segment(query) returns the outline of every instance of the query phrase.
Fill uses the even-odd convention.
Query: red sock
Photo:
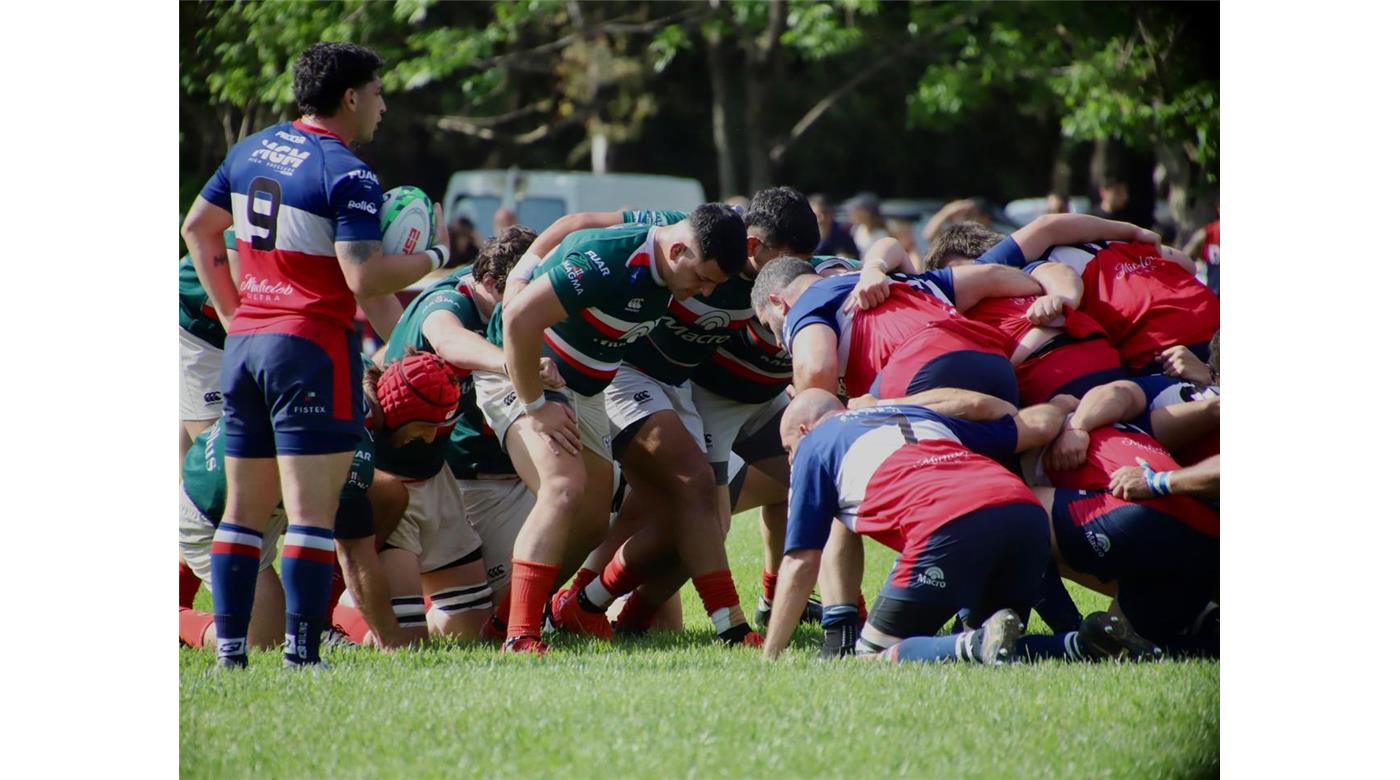
[[[331,623],[339,628],[356,644],[363,644],[369,628],[361,610],[357,607],[337,604],[333,609]]]
[[[196,595],[201,585],[201,581],[184,562],[180,560],[179,565],[179,607],[191,610]]]
[[[214,621],[214,616],[208,613],[200,612],[182,606],[179,611],[179,639],[191,647],[198,648],[204,647],[204,639],[207,629]]]
[[[645,579],[645,573],[635,567],[626,567],[618,553],[607,565],[597,580],[615,599],[635,590]]]
[[[580,591],[591,582],[599,577],[599,572],[586,568],[581,568],[575,576],[571,588],[575,592]]]
[[[717,632],[722,634],[747,622],[739,605],[739,601],[730,570],[723,569],[693,578],[693,582],[708,615],[714,624]]]
[[[858,619],[862,625],[865,623],[868,617],[868,612],[866,606],[866,602],[862,592],[858,596]]]
[[[507,637],[529,636],[538,638],[541,634],[541,624],[544,607],[553,592],[555,582],[560,572],[560,566],[517,559],[512,559],[511,603]]]
[[[777,574],[764,571],[762,574],[762,584],[763,596],[771,602],[775,597],[775,590],[777,582]]]
[[[661,605],[652,604],[638,592],[634,592],[625,602],[616,619],[616,629],[623,630],[641,632],[649,630],[656,619]]]
[[[330,595],[327,603],[326,612],[326,625],[334,625],[334,611],[342,595],[346,589],[346,585],[342,571],[338,563],[332,577]]]

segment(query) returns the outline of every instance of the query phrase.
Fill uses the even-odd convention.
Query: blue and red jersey
[[[992,352],[1009,355],[1012,345],[994,329],[967,319],[956,310],[952,273],[949,268],[914,276],[892,275],[889,297],[878,307],[868,310],[843,311],[847,298],[859,282],[859,274],[846,274],[824,278],[806,289],[788,313],[784,326],[783,342],[790,349],[799,331],[813,325],[824,325],[832,329],[837,336],[838,368],[848,395],[854,397],[866,394],[891,355],[910,338],[934,324]]]
[[[1028,272],[1042,261],[1059,262],[1074,268],[1084,280],[1084,293],[1080,309],[1104,327],[1126,366],[1137,371],[1152,362],[1162,350],[1175,345],[1199,346],[1207,344],[1219,328],[1219,298],[1180,265],[1159,255],[1150,243],[1111,242],[1053,247],[1037,261],[1026,266]]]
[[[1122,466],[1139,467],[1139,458],[1157,472],[1180,469],[1180,465],[1155,438],[1130,426],[1117,424],[1092,430],[1085,461],[1079,468],[1069,471],[1045,470],[1045,476],[1054,487],[1085,492],[1084,497],[1071,501],[1069,509],[1076,526],[1082,526],[1108,512],[1135,503],[1152,508],[1174,517],[1196,530],[1214,536],[1219,536],[1219,514],[1199,500],[1186,496],[1169,495],[1133,502],[1118,499],[1108,492],[1112,473]]]
[[[206,201],[232,212],[237,239],[240,303],[229,330],[231,334],[255,331],[291,332],[295,321],[314,318],[351,329],[357,304],[337,261],[334,245],[337,241],[380,241],[379,211],[383,194],[377,177],[349,148],[345,141],[331,132],[296,121],[275,125],[252,135],[233,147],[200,194]]]
[[[899,552],[910,536],[922,537],[957,518],[982,508],[1017,502],[1036,503],[1035,497],[1020,479],[994,460],[1008,458],[1016,452],[1017,432],[1014,418],[1009,415],[993,422],[971,422],[941,415],[921,406],[880,406],[844,413],[821,422],[799,444],[792,468],[785,552],[824,547],[833,517],[858,534],[866,535]]]

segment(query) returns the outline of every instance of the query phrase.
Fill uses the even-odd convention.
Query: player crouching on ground
[[[437,468],[427,479],[402,465],[432,446],[456,421],[461,394],[457,374],[436,354],[413,354],[387,366],[376,382],[379,409],[371,407],[381,468],[402,478],[409,493],[409,505],[397,529],[389,536],[379,557],[384,579],[355,596],[376,636],[370,643],[395,646],[425,638],[430,634],[465,641],[478,639],[491,607],[490,589],[481,559],[481,542],[466,520],[459,488],[439,456]],[[425,609],[424,596],[431,598],[432,609]],[[395,623],[386,625],[390,614]]]
[[[860,637],[863,650],[894,660],[974,660],[996,665],[1014,661],[1020,655],[1074,657],[1068,650],[1079,645],[1062,637],[1020,637],[1049,558],[1050,541],[1044,513],[1029,488],[996,461],[1051,441],[1064,422],[1066,399],[1018,411],[999,399],[955,389],[937,389],[922,397],[940,407],[982,420],[960,419],[920,405],[876,406],[849,412],[834,395],[815,388],[800,393],[784,414],[781,435],[793,458],[787,541],[765,651],[766,658],[777,658],[787,644],[823,561],[821,555],[834,517],[856,534],[869,536],[901,553]],[[942,637],[932,637],[962,606],[971,608],[969,623],[980,629]]]

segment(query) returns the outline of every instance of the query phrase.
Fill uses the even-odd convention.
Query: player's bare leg
[[[855,640],[861,629],[863,598],[860,587],[864,568],[864,550],[862,540],[838,521],[833,520],[830,537],[822,553],[818,584],[824,606],[822,621],[825,637],[822,653],[823,657],[846,655],[854,651]]]
[[[480,559],[463,565],[423,574],[421,578],[422,591],[431,599],[432,605],[427,614],[427,626],[431,635],[447,637],[460,644],[476,641],[480,637],[482,628],[491,614],[491,592],[484,565]]]
[[[254,597],[253,609],[249,625],[248,642],[254,647],[262,649],[279,648],[284,639],[285,600],[282,585],[276,571],[270,567],[261,571],[258,576],[258,582]]]
[[[425,585],[419,570],[418,556],[404,549],[389,548],[380,551],[379,560],[390,596],[389,601],[399,632],[398,641],[407,644],[424,640],[429,636],[429,630],[423,596]],[[384,647],[384,643],[372,632],[365,638],[375,637],[370,643],[378,647]]]

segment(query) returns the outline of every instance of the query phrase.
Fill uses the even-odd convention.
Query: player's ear
[[[759,244],[761,243],[757,236],[749,235],[746,237],[747,247],[747,253],[749,257],[753,257]]]
[[[352,112],[357,108],[358,96],[356,89],[352,87],[346,89],[342,99],[342,103],[348,110]]]
[[[688,246],[684,241],[679,241],[673,243],[670,247],[669,257],[674,261],[678,260],[690,251]]]
[[[790,308],[789,304],[782,296],[772,293],[768,293],[768,300],[770,304],[785,315],[786,315]]]

